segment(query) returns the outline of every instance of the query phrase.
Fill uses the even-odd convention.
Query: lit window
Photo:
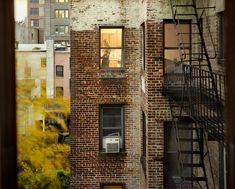
[[[39,8],[30,8],[30,15],[39,15]]]
[[[121,28],[101,28],[100,31],[100,64],[101,68],[122,68],[123,66],[123,29]]]
[[[63,73],[64,75],[63,70],[63,66],[59,65],[57,65],[56,68],[56,76],[59,77],[63,77]]]
[[[56,97],[63,97],[63,87],[56,87]]]
[[[55,17],[58,18],[68,18],[69,16],[68,10],[55,10]]]
[[[102,144],[101,149],[102,152],[111,153],[118,153],[122,151],[123,151],[124,147],[124,113],[124,109],[123,105],[106,105],[102,106],[101,105],[100,112],[100,138],[101,142],[100,143]]]
[[[46,63],[47,63],[46,57],[42,57],[41,60],[41,67],[44,68],[46,67]]]
[[[68,34],[69,30],[69,26],[62,26],[64,25],[60,26],[59,25],[55,26],[55,33],[58,34]]]
[[[101,184],[101,189],[124,189],[124,184],[117,184],[113,183],[115,184]]]

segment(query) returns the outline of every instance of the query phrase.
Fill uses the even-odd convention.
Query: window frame
[[[30,8],[30,15],[33,16],[39,16],[39,8]],[[37,10],[37,13],[36,11],[37,14],[31,14],[34,12],[31,10]]]
[[[124,41],[125,31],[125,27],[123,26],[100,26],[99,29],[99,68],[102,70],[124,70],[125,68],[125,58],[124,60],[125,54],[125,48],[124,48],[125,46]],[[104,29],[121,29],[122,31],[122,44],[121,48],[113,47],[107,48],[101,47],[101,30]],[[103,49],[121,49],[121,54],[122,52],[121,59],[121,67],[105,67],[105,68],[101,66],[101,50]]]
[[[60,19],[69,19],[69,9],[56,9],[55,8],[54,13],[55,18]],[[64,17],[60,17],[60,16],[57,17],[56,11],[57,12],[58,11],[58,16],[59,14],[59,12],[62,11],[63,11],[64,15]],[[68,12],[68,17],[66,17],[66,12]]]
[[[219,41],[218,48],[218,63],[220,64],[224,64],[225,60],[225,52],[224,48],[225,46],[225,27],[224,29],[225,25],[225,23],[224,16],[225,18],[224,12],[225,11],[218,13],[219,21],[218,36],[218,43]]]
[[[100,189],[104,189],[105,186],[121,186],[122,188],[123,189],[127,188],[126,187],[126,184],[124,183],[117,183],[113,182],[109,183],[108,182],[106,183],[101,183],[100,185]]]
[[[56,98],[60,98],[64,96],[64,87],[62,86],[56,86],[56,95],[55,93]],[[58,93],[57,94],[57,89],[62,89],[61,92],[62,90],[62,94],[61,95],[57,95]]]
[[[64,77],[64,66],[62,65],[56,65],[56,77]],[[61,72],[61,71],[58,71],[57,68],[58,68],[61,67],[62,68],[62,74],[63,75],[61,75],[57,73]]]
[[[165,53],[166,50],[179,50],[179,49],[178,45],[177,47],[166,47],[165,44],[165,39],[166,33],[165,28],[165,24],[174,24],[174,21],[171,19],[164,19],[163,22],[163,75],[167,75],[168,73],[166,71]],[[184,48],[190,51],[188,52],[191,53],[192,49],[191,43],[192,41],[192,34],[191,36],[192,30],[192,20],[190,19],[180,19],[179,22],[181,24],[188,24],[189,26],[189,43],[190,43],[189,47]]]
[[[141,53],[140,51],[141,55],[141,60],[142,66],[141,66],[143,70],[146,70],[146,55],[145,57],[146,49],[146,38],[145,40],[146,34],[146,29],[145,24],[147,23],[143,22],[140,26],[141,30]]]
[[[69,25],[55,25],[55,34],[58,35],[68,35],[69,33]],[[63,27],[63,33],[57,32],[56,33],[56,29],[60,29],[58,28]],[[66,30],[66,26],[67,28],[67,33],[65,32]]]
[[[99,107],[99,149],[100,153],[110,154],[108,153],[103,151],[103,109],[106,108],[121,108],[121,124],[122,142],[122,147],[119,147],[119,152],[116,154],[125,152],[125,105],[123,104],[101,104]],[[112,127],[109,127],[105,129],[112,129]],[[115,127],[116,130],[121,129],[116,127]]]

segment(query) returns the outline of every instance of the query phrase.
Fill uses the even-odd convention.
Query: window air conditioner
[[[115,137],[107,137],[109,138],[105,138],[104,142],[105,152],[108,153],[119,153],[119,138]]]

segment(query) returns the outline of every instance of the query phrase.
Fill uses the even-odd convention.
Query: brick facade
[[[163,19],[172,19],[169,2],[164,0],[141,0],[137,2],[134,0],[118,1],[114,0],[105,0],[101,2],[72,0],[71,17],[71,108],[71,167],[72,171],[71,180],[71,188],[80,189],[86,188],[91,189],[100,189],[100,183],[125,183],[127,189],[152,189],[163,188],[164,172],[163,164],[164,152],[164,122],[170,120],[170,115],[169,106],[166,97],[162,96],[163,72]],[[123,104],[125,109],[125,153],[111,154],[100,153],[99,148],[99,107],[104,104]],[[124,26],[124,52],[125,57],[124,70],[101,70],[99,64],[99,26]],[[146,116],[146,142],[147,146],[146,165],[146,177],[141,162],[143,141],[142,133],[143,129],[142,124],[142,111]],[[145,22],[145,60],[146,68],[144,71],[141,62],[141,52],[143,47],[141,45],[141,30],[140,25]]]

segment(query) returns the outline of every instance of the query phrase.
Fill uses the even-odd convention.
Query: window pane
[[[122,186],[104,186],[103,189],[122,189]]]
[[[103,115],[121,115],[121,108],[117,107],[112,107],[108,108],[103,108]]]
[[[118,68],[122,67],[122,61],[121,63],[122,57],[122,50],[120,49],[101,49],[101,56],[100,63],[102,68]]]
[[[178,28],[175,28],[174,24],[166,24],[164,25],[165,35],[164,37],[165,41],[165,47],[178,47],[179,39],[184,43],[189,43],[184,47],[189,47],[190,37],[190,35],[180,35],[181,38],[179,38],[176,34],[177,30],[178,31],[181,33],[189,33],[190,31],[190,25],[188,24],[182,24],[178,25]]]
[[[118,28],[114,28],[110,29],[101,29],[101,47],[120,47],[121,49],[122,45],[122,29]]]
[[[121,117],[114,117],[110,116],[112,117],[104,117],[103,120],[103,127],[121,127]]]

